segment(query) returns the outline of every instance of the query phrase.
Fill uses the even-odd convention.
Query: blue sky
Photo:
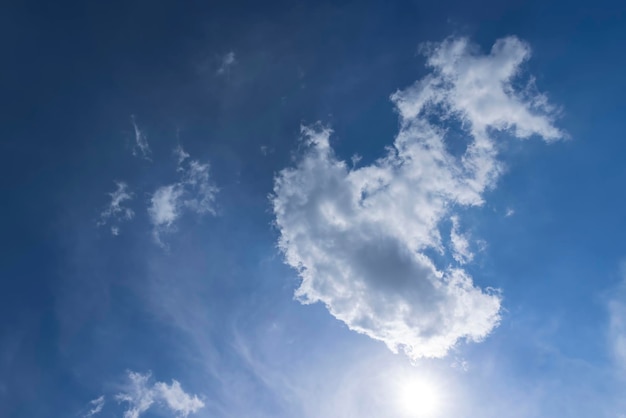
[[[2,164],[0,335],[0,417],[352,417],[433,418],[626,417],[626,219],[624,143],[626,5],[602,0],[593,2],[349,2],[39,2],[17,2],[2,12]]]

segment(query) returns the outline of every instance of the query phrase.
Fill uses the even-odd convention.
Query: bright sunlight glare
[[[404,416],[412,418],[435,418],[441,407],[441,395],[435,383],[424,378],[412,377],[402,382],[399,391],[399,396],[398,400],[399,406]]]

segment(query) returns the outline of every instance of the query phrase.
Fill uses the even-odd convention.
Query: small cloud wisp
[[[111,199],[106,208],[101,212],[100,217],[97,223],[98,226],[103,226],[108,223],[112,225],[110,228],[112,235],[119,236],[119,224],[122,222],[131,220],[134,216],[134,211],[130,208],[125,206],[125,202],[132,200],[133,196],[133,193],[129,191],[128,185],[124,182],[116,182],[116,190],[112,192],[108,193]]]
[[[216,195],[219,190],[209,177],[210,164],[202,163],[197,160],[189,159],[191,157],[179,145],[174,152],[177,159],[178,166],[177,170],[180,174],[180,180],[174,183],[160,187],[151,195],[148,212],[153,228],[153,235],[157,243],[164,245],[161,236],[164,232],[174,230],[176,222],[185,210],[201,215],[211,214],[215,215],[215,201]]]

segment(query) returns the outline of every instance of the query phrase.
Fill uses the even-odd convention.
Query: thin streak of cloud
[[[91,417],[96,415],[100,413],[102,410],[105,404],[105,399],[104,395],[90,401],[89,404],[91,409],[82,417],[86,418]]]
[[[151,150],[149,146],[145,132],[141,130],[137,123],[134,115],[131,115],[131,119],[134,130],[134,135],[135,143],[133,147],[132,152],[134,156],[138,156],[151,162]]]

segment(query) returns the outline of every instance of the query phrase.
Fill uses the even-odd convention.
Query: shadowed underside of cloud
[[[497,291],[481,289],[474,285],[471,276],[458,266],[441,269],[427,256],[427,249],[451,253],[460,265],[471,260],[471,250],[466,238],[459,233],[461,219],[455,208],[483,205],[485,191],[493,187],[501,171],[492,132],[500,130],[520,139],[536,134],[548,142],[565,136],[552,123],[553,109],[544,95],[537,93],[532,83],[520,90],[513,87],[520,65],[530,57],[530,48],[515,37],[496,41],[489,55],[483,55],[465,39],[451,39],[424,47],[431,73],[410,87],[391,95],[400,117],[400,130],[386,155],[368,166],[357,168],[337,158],[330,145],[330,129],[319,126],[302,128],[303,136],[309,147],[295,167],[282,170],[276,177],[272,202],[280,235],[279,244],[287,263],[298,270],[302,281],[295,295],[303,303],[323,302],[333,316],[347,324],[349,328],[383,342],[396,353],[400,348],[412,359],[443,356],[461,339],[481,341],[498,325],[501,297]],[[450,152],[446,134],[447,122],[460,121],[467,147],[460,157]],[[452,220],[451,243],[442,241],[440,230],[443,221]]]
[[[128,407],[124,413],[124,418],[138,418],[156,403],[170,410],[178,417],[186,417],[193,413],[197,412],[205,406],[203,401],[196,395],[190,395],[185,392],[178,381],[173,380],[171,386],[163,382],[159,382],[151,383],[151,373],[144,374],[129,371],[128,376],[129,382],[126,390],[116,395],[115,398],[120,402],[126,403]]]

